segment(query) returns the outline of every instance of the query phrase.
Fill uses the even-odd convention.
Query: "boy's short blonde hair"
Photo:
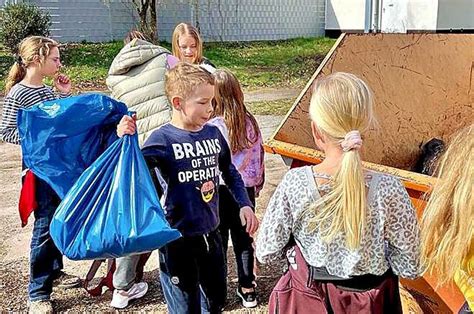
[[[172,98],[177,96],[186,99],[193,90],[200,84],[208,84],[214,86],[214,77],[206,70],[199,66],[183,62],[179,62],[177,65],[166,73],[165,90],[168,99],[172,104]]]

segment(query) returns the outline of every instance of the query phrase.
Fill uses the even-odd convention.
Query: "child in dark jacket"
[[[240,218],[248,233],[256,232],[258,224],[241,178],[231,161],[231,154],[225,139],[217,127],[206,124],[212,112],[211,100],[214,96],[214,78],[204,69],[195,65],[180,63],[166,74],[166,93],[173,109],[171,122],[156,130],[145,143],[142,151],[152,171],[158,167],[163,180],[164,211],[170,225],[180,231],[184,236],[160,249],[160,280],[170,313],[196,313],[202,310],[217,313],[222,311],[226,297],[225,259],[223,253],[222,240],[218,230],[219,220],[218,208],[219,200],[218,190],[220,173],[240,207]],[[119,136],[135,133],[135,124],[132,118],[124,116],[118,127]]]

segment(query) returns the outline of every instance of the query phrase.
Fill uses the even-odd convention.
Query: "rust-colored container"
[[[474,34],[342,34],[304,89],[274,134],[265,144],[266,151],[280,155],[291,161],[293,166],[318,163],[324,158],[323,154],[315,148],[312,138],[308,111],[312,84],[318,77],[341,71],[353,73],[365,80],[373,91],[375,96],[375,112],[378,125],[364,134],[364,148],[362,153],[366,168],[394,175],[402,180],[420,216],[425,206],[423,196],[430,188],[434,182],[434,178],[409,171],[418,157],[420,145],[434,137],[446,140],[457,130],[474,122]],[[464,297],[454,285],[435,290],[437,278],[426,275],[418,280],[401,280],[406,291],[414,298],[424,313],[457,313],[464,302]]]

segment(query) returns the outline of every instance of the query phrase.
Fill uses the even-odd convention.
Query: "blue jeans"
[[[162,286],[162,290],[164,294],[166,300],[169,313],[193,313],[188,306],[190,297],[189,293],[180,289],[180,288],[171,281],[171,277],[167,273],[160,271],[160,282]],[[201,308],[200,313],[204,314],[208,314],[210,310],[210,306],[208,302],[205,294],[201,286],[199,286],[200,292],[200,306]],[[160,257],[161,259],[161,252]]]
[[[35,220],[30,248],[30,276],[28,288],[28,292],[30,301],[48,300],[52,291],[53,281],[58,275],[60,270],[63,268],[62,255],[53,242],[50,236],[49,229],[53,215],[60,202],[59,198],[52,188],[43,180],[36,178],[36,199],[38,206],[34,213]]]
[[[169,313],[173,314],[196,313],[220,313],[225,304],[227,288],[224,259],[221,238],[219,232],[216,230],[207,235],[188,237],[184,237],[174,241],[160,249],[160,279],[163,291],[167,304]]]

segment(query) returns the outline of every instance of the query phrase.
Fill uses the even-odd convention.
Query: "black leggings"
[[[219,228],[222,238],[224,252],[224,256],[227,257],[227,253],[229,234],[230,233],[234,250],[237,267],[239,285],[245,288],[252,288],[255,279],[254,272],[254,257],[253,238],[245,231],[245,227],[241,225],[241,223],[239,215],[240,209],[234,198],[227,187],[223,185],[220,185],[219,190],[219,209],[220,223]],[[250,186],[247,190],[248,195],[253,205],[255,206],[255,188]]]

